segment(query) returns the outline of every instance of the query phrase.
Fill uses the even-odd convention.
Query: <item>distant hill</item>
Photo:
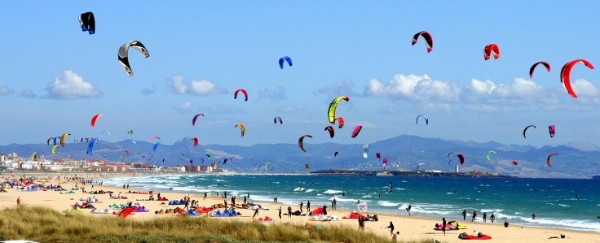
[[[153,145],[145,141],[126,140],[118,142],[99,141],[95,146],[93,156],[86,155],[87,143],[71,143],[58,149],[58,154],[52,155],[50,151],[52,147],[45,144],[13,144],[0,146],[0,153],[6,154],[15,152],[23,158],[35,152],[49,159],[61,158],[84,159],[102,159],[112,161],[137,162],[148,162],[159,165],[187,165],[191,159],[195,165],[208,164],[215,162],[228,169],[241,172],[255,172],[262,165],[269,163],[267,168],[271,172],[301,172],[305,170],[305,164],[309,163],[311,170],[336,169],[361,169],[382,170],[381,162],[375,158],[375,153],[379,152],[383,158],[388,158],[388,170],[416,170],[418,163],[423,163],[420,170],[431,170],[454,171],[454,165],[458,160],[455,154],[461,153],[467,158],[460,171],[476,171],[497,173],[521,177],[574,178],[589,178],[600,173],[600,149],[596,145],[584,142],[572,142],[564,145],[537,147],[522,145],[509,145],[492,142],[482,143],[403,135],[369,144],[369,155],[367,159],[363,158],[363,144],[343,144],[327,143],[317,144],[305,143],[306,152],[302,152],[296,144],[258,144],[250,146],[218,145],[202,145],[194,148],[190,138],[184,138],[171,145],[160,144],[156,152],[152,152]],[[552,158],[552,168],[548,167],[546,163],[547,156],[554,152],[559,154]],[[490,162],[485,158],[489,150],[495,150]],[[207,160],[206,152],[211,154],[212,160]],[[224,158],[228,160],[226,164],[222,165]],[[511,164],[514,159],[519,165]],[[336,150],[340,154],[333,157]]]

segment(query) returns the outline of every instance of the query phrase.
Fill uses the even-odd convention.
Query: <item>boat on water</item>
[[[388,171],[383,171],[376,173],[376,176],[393,176],[393,174]]]

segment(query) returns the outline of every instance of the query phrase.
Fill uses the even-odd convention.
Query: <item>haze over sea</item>
[[[216,175],[171,175],[173,174],[104,179],[104,184],[119,187],[126,183],[135,188],[166,192],[173,186],[173,191],[195,193],[207,192],[211,194],[227,192],[228,197],[235,194],[239,200],[248,193],[255,202],[272,202],[274,197],[278,197],[278,202],[295,205],[310,200],[313,209],[324,205],[331,206],[331,199],[336,198],[339,210],[357,210],[356,204],[359,200],[368,204],[368,213],[381,212],[406,215],[406,208],[410,203],[413,215],[452,220],[462,220],[461,212],[466,209],[468,213],[466,220],[470,221],[472,212],[477,211],[476,221],[482,222],[483,212],[487,212],[488,220],[492,212],[500,223],[506,219],[512,224],[600,232],[600,191],[598,187],[600,180],[584,179],[548,179],[514,178],[458,177],[396,176],[316,175],[290,174],[285,175],[249,174]],[[393,189],[391,193],[386,192],[390,183]],[[534,220],[530,217],[533,212],[538,217]]]

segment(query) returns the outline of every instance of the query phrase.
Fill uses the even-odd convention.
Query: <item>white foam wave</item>
[[[401,204],[399,203],[395,203],[387,201],[379,201],[377,204],[384,207],[395,207]]]
[[[308,189],[305,191],[306,193],[316,191],[315,189]]]
[[[302,187],[298,187],[293,190],[294,191],[296,192],[303,191],[306,189]]]
[[[327,189],[329,190],[324,191],[323,194],[339,194],[343,193],[343,191],[337,190]]]

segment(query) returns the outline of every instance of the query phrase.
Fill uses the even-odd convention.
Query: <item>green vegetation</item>
[[[168,217],[151,220],[145,220],[125,219],[110,215],[104,217],[76,214],[63,214],[48,208],[20,206],[15,208],[8,208],[0,211],[0,240],[26,239],[41,242],[389,242],[389,239],[370,233],[361,232],[352,228],[327,225],[307,227],[288,224],[267,224],[255,222],[242,222],[237,220],[223,219],[215,219],[203,217]]]

